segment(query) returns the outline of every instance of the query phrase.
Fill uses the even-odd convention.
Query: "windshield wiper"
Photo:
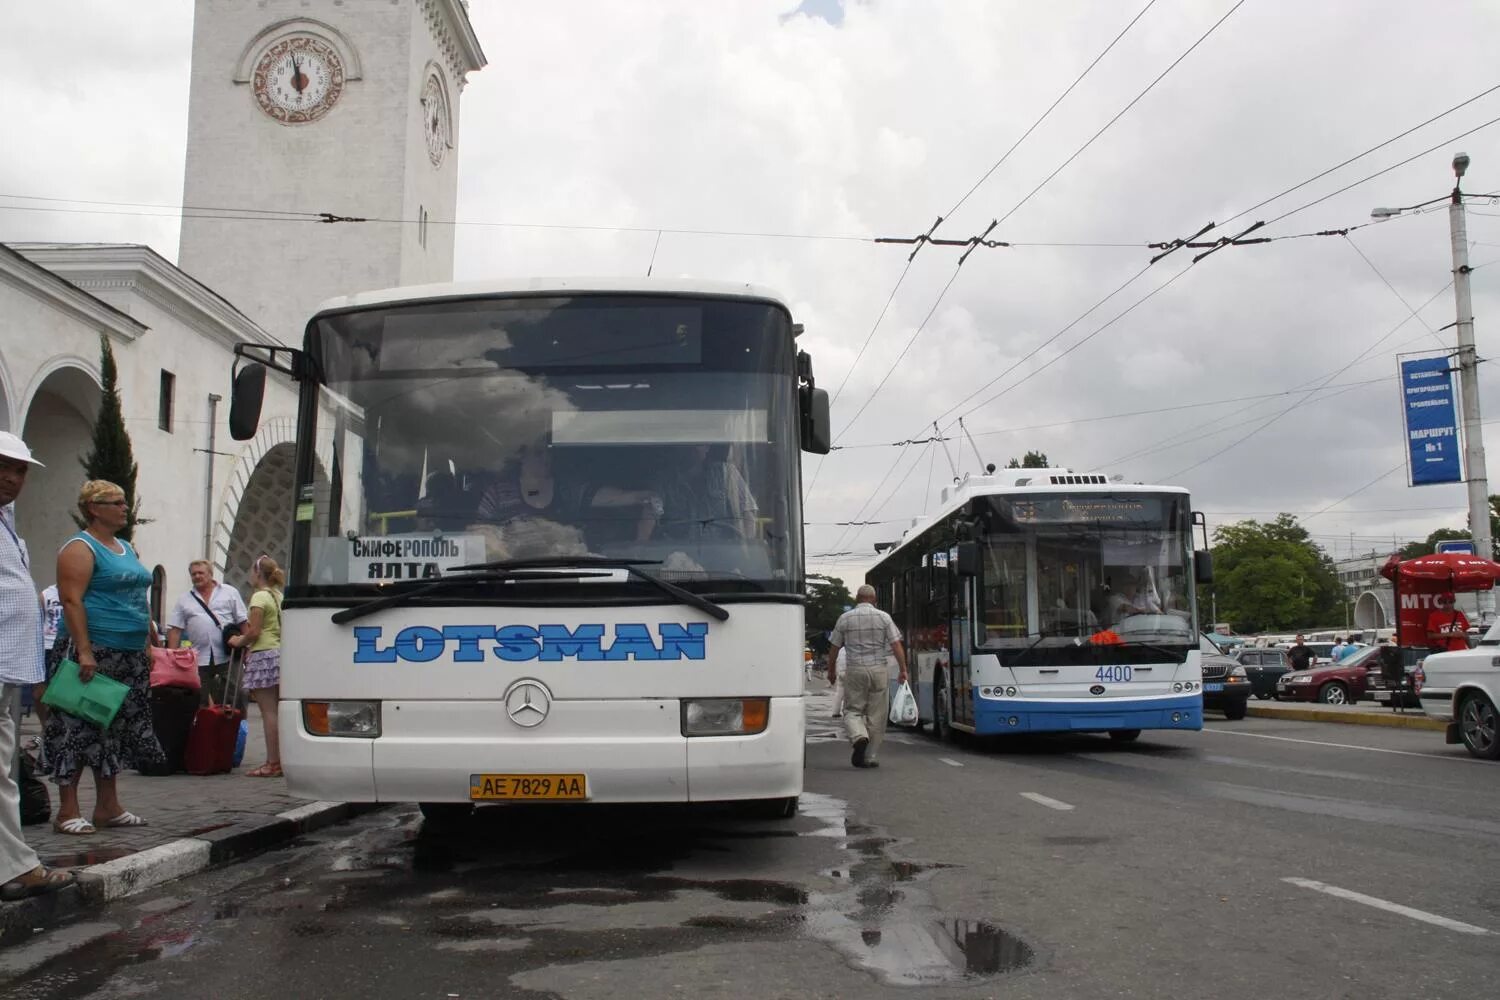
[[[333,624],[343,624],[389,608],[409,603],[419,598],[452,586],[463,584],[512,582],[531,580],[555,580],[564,576],[553,572],[497,571],[486,571],[446,576],[435,579],[415,588],[400,591],[374,598],[335,612],[331,617]],[[602,577],[609,574],[600,572],[567,574],[566,578]]]
[[[1180,654],[1168,647],[1159,644],[1137,640],[1125,640],[1118,645],[1143,648],[1167,657],[1174,659]]]
[[[672,597],[679,603],[690,606],[722,622],[729,618],[729,611],[716,603],[661,578],[642,567],[661,565],[659,560],[622,559],[593,556],[559,556],[495,561],[454,567],[458,571],[482,571],[510,573],[514,571],[580,568],[591,569],[621,569]]]

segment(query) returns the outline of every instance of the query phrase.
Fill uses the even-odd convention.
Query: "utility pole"
[[[1478,360],[1474,337],[1466,218],[1461,189],[1461,181],[1470,163],[1468,155],[1461,152],[1453,158],[1452,167],[1456,178],[1449,208],[1456,314],[1457,350],[1459,369],[1461,410],[1464,432],[1465,467],[1469,506],[1470,527],[1476,555],[1485,559],[1493,559],[1493,543],[1490,526],[1487,474],[1482,436],[1477,367]],[[1482,623],[1488,625],[1495,615],[1495,600],[1492,592],[1484,591],[1479,593],[1479,610]]]

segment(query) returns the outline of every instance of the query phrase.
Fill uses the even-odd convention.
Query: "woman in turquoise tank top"
[[[146,821],[125,809],[119,800],[116,777],[124,768],[161,761],[163,755],[153,730],[149,698],[149,614],[147,594],[152,578],[128,542],[116,536],[127,524],[126,499],[119,485],[98,479],[84,484],[77,505],[88,526],[60,548],[57,566],[58,591],[63,607],[63,623],[48,659],[49,677],[66,658],[78,663],[80,677],[88,683],[97,672],[130,686],[124,703],[109,726],[103,729],[88,721],[54,709],[45,726],[45,770],[59,787],[59,810],[53,825],[58,832],[77,835],[93,833],[98,826],[142,826]],[[77,785],[86,766],[95,773],[96,801],[92,823],[82,817]]]

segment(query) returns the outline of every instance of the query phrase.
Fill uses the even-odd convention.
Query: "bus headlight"
[[[766,729],[769,717],[769,698],[738,698],[734,699],[687,699],[682,702],[681,732],[686,737],[690,737],[758,734]]]
[[[302,706],[304,728],[310,735],[377,739],[381,734],[380,703],[376,701],[303,701]]]

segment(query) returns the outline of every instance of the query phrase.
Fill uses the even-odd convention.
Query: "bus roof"
[[[1051,493],[1063,491],[1080,495],[1118,493],[1167,493],[1187,496],[1187,488],[1110,480],[1107,476],[1095,474],[1079,474],[1065,468],[1006,468],[983,476],[965,475],[961,481],[943,488],[939,509],[934,514],[915,519],[888,550],[882,549],[882,557],[875,566],[897,553],[929,527],[942,521],[975,497],[994,495],[1024,496],[1033,493]]]
[[[704,279],[668,278],[534,277],[402,286],[356,293],[326,300],[316,309],[318,313],[445,299],[521,295],[566,295],[588,293],[703,296],[761,301],[787,308],[783,298],[768,288],[747,283]]]

